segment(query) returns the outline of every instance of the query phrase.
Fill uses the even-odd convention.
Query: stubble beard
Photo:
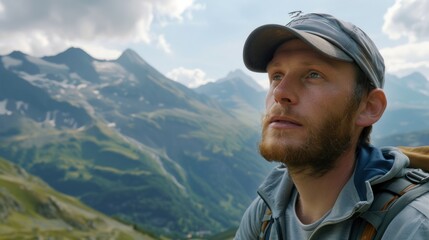
[[[322,176],[327,172],[335,167],[338,158],[347,150],[351,147],[352,133],[352,118],[356,108],[353,101],[351,99],[344,112],[338,113],[332,113],[330,117],[324,119],[322,124],[317,128],[308,129],[308,136],[304,143],[299,146],[292,146],[288,145],[283,147],[277,147],[278,145],[270,143],[273,139],[268,140],[268,138],[281,139],[289,137],[287,133],[280,130],[268,131],[269,124],[267,114],[263,120],[262,138],[259,147],[260,154],[268,161],[274,161],[283,163],[287,166],[289,171],[295,173],[299,173],[303,172],[312,176]],[[275,114],[283,114],[278,112]],[[279,110],[280,112],[286,110]]]

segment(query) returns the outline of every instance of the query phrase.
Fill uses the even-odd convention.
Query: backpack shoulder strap
[[[364,221],[361,221],[366,224],[365,227],[359,226],[353,226],[363,230],[358,238],[362,240],[381,239],[382,236],[390,223],[397,214],[411,202],[429,191],[429,173],[423,171],[419,169],[408,169],[404,177],[396,178],[386,182],[374,186],[375,197],[374,201],[369,210],[360,216]]]
[[[428,192],[429,192],[429,174],[420,170],[414,169],[413,171],[409,171],[406,176],[409,180],[415,184],[414,186],[410,185],[409,189],[405,189],[404,188],[405,192],[401,192],[402,194],[400,198],[395,202],[391,206],[384,217],[383,221],[379,227],[375,238],[380,240],[382,236],[387,228],[389,224],[398,213],[409,204],[414,200],[419,197]]]

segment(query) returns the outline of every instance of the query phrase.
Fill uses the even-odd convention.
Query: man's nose
[[[298,100],[297,93],[296,89],[297,89],[293,82],[289,77],[285,76],[283,78],[273,90],[273,95],[275,102],[276,102],[280,104],[285,104],[289,105],[292,104],[296,104]]]

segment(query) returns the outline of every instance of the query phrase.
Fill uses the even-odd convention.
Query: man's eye
[[[281,81],[283,77],[283,75],[278,73],[274,74],[271,76],[271,81]]]
[[[307,76],[307,78],[321,78],[321,75],[317,72],[311,71],[313,72],[310,72]]]

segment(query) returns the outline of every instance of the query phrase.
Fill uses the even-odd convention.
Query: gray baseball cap
[[[243,51],[243,58],[245,66],[251,71],[260,72],[266,72],[267,65],[271,60],[276,49],[282,44],[290,39],[299,38],[322,53],[328,56],[339,60],[356,63],[366,75],[374,87],[382,88],[384,84],[384,79],[385,67],[383,58],[372,40],[360,29],[356,26],[350,23],[342,21],[328,14],[310,13],[295,18],[285,26],[273,24],[264,25],[255,29],[248,37],[245,43]]]

